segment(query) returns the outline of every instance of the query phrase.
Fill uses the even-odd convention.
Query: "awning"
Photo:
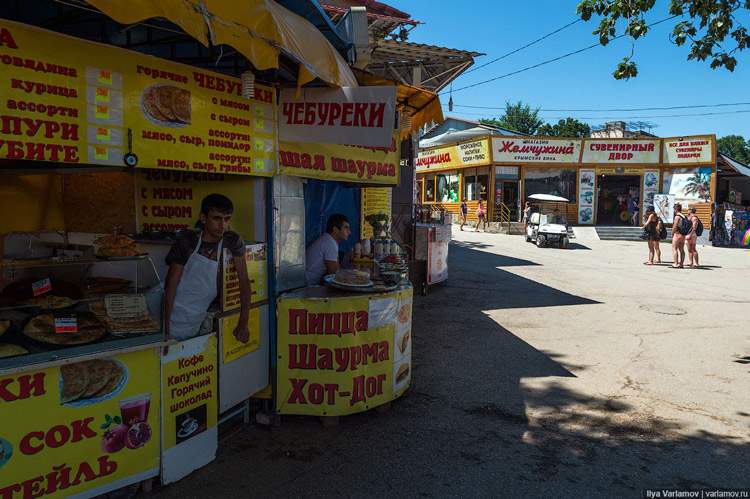
[[[271,0],[138,0],[125,1],[118,0],[88,0],[88,2],[116,21],[125,24],[132,24],[156,17],[165,18],[178,25],[188,34],[207,47],[210,41],[213,45],[225,44],[231,46],[247,57],[257,69],[264,70],[279,67],[278,56],[282,53],[300,64],[298,87],[317,77],[331,86],[357,86],[357,81],[346,62],[319,31],[308,21]]]
[[[402,111],[408,108],[411,112],[412,126],[410,131],[402,131],[401,135],[402,141],[412,133],[421,129],[424,125],[443,121],[443,114],[438,94],[432,92],[421,88],[402,84],[398,84],[393,81],[356,69],[353,69],[361,86],[380,86],[397,85],[397,109]]]
[[[743,175],[750,177],[750,167],[747,166],[720,152],[718,154],[719,158],[731,168],[737,172]]]

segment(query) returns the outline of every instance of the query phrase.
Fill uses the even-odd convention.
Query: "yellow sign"
[[[164,399],[163,411],[164,433],[164,451],[217,425],[218,391],[217,344],[216,334],[189,339],[169,348],[169,352],[162,362],[162,387]]]
[[[361,227],[362,240],[373,237],[373,231],[372,227],[365,219],[366,215],[382,213],[386,214],[392,218],[392,188],[364,188],[362,191]]]
[[[252,352],[256,350],[260,347],[260,308],[254,308],[249,311],[248,326],[250,333],[250,337],[248,343],[243,343],[236,339],[232,333],[238,324],[239,318],[239,314],[234,315],[222,318],[223,349],[222,356],[222,360],[225,364]]]
[[[93,43],[10,21],[0,20],[0,99],[5,106],[0,136],[0,158],[54,162],[66,164],[97,164],[167,169],[187,173],[207,173],[273,176],[276,171],[276,101],[274,88],[256,84],[253,95],[247,98],[242,95],[240,79],[100,44]],[[112,137],[101,138],[100,127],[112,129]],[[269,146],[260,149],[253,146],[259,139]]]
[[[0,491],[3,497],[37,497],[64,498],[117,483],[123,486],[159,474],[160,430],[160,376],[158,352],[152,349],[32,371],[0,378]],[[99,493],[89,492],[92,497]]]
[[[391,147],[352,146],[329,144],[297,143],[281,142],[279,146],[280,174],[357,183],[388,184],[398,184],[400,180],[400,139],[398,131],[394,131]]]
[[[282,414],[317,415],[335,416],[360,412],[377,406],[399,397],[409,384],[411,372],[411,325],[412,289],[371,297],[346,297],[323,300],[289,298],[280,300],[278,310],[277,411]]]
[[[258,210],[265,211],[263,204],[256,206],[255,191],[255,182],[263,183],[264,179],[241,178],[229,175],[194,172],[182,172],[153,169],[144,169],[135,172],[136,188],[136,203],[138,226],[142,231],[159,231],[192,230],[198,220],[202,200],[207,194],[220,193],[230,198],[235,206],[229,228],[246,239],[253,239],[254,231],[254,215]]]
[[[256,303],[267,299],[266,248],[266,243],[246,244],[245,262],[251,287],[251,303]],[[222,267],[223,271],[222,302],[224,312],[241,306],[239,283],[237,272],[233,262],[233,258],[229,250],[224,250]]]
[[[448,169],[476,165],[483,165],[491,163],[489,144],[489,139],[485,138],[455,145],[423,150],[419,150],[416,162],[416,171],[421,172]]]
[[[613,167],[609,167],[607,168],[596,168],[596,175],[611,174],[639,175],[643,174],[644,170],[643,168],[635,168]]]

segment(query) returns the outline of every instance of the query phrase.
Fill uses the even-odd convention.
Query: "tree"
[[[536,135],[542,137],[559,137],[582,138],[586,138],[590,137],[590,126],[575,119],[569,117],[564,120],[559,120],[557,124],[551,125],[547,123],[540,126],[536,131]]]
[[[704,201],[710,201],[710,174],[706,174],[696,173],[689,178],[685,186],[684,191],[686,195],[696,195]]]
[[[498,119],[479,119],[481,123],[497,126],[516,131],[524,135],[534,135],[535,131],[545,122],[537,116],[541,108],[531,109],[530,105],[526,104],[519,100],[516,104],[506,101],[506,107],[505,114]]]
[[[702,61],[709,59],[711,68],[723,67],[732,72],[737,62],[732,54],[737,51],[742,51],[750,46],[750,36],[744,26],[740,23],[738,15],[745,11],[750,11],[750,4],[745,0],[671,0],[669,14],[676,17],[687,16],[676,24],[669,39],[679,47],[690,41],[690,51],[686,59]],[[636,39],[647,34],[650,28],[643,16],[655,6],[655,0],[584,0],[577,6],[577,14],[586,22],[595,14],[602,17],[598,27],[593,34],[598,36],[601,44],[605,45],[619,36],[616,30],[618,19],[625,20],[624,35],[630,37],[633,44]],[[613,73],[615,79],[628,79],[637,75],[637,66],[631,59],[634,53],[632,50],[630,56],[624,58]]]
[[[737,135],[728,135],[717,140],[717,149],[718,151],[731,157],[736,160],[746,164],[750,164],[750,141],[745,141],[744,137]]]

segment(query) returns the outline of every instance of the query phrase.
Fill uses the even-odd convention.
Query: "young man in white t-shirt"
[[[325,275],[334,274],[338,271],[339,267],[338,259],[339,249],[338,244],[347,240],[351,233],[348,218],[341,214],[332,214],[327,221],[326,233],[322,235],[311,245],[306,249],[306,280],[307,286],[313,286],[322,284],[322,279]]]

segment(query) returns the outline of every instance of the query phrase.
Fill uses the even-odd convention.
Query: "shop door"
[[[597,175],[597,189],[598,187],[596,225],[630,225],[634,209],[634,201],[640,197],[641,176],[635,175]]]
[[[518,220],[518,207],[519,203],[518,194],[519,191],[518,186],[518,181],[514,180],[512,181],[507,181],[503,182],[503,202],[510,210],[510,220]]]

